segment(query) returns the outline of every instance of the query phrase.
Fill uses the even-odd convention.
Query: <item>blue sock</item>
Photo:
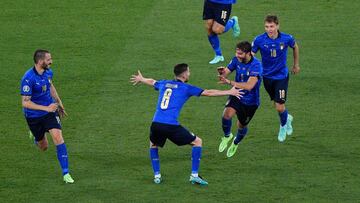
[[[231,29],[234,25],[235,21],[234,19],[230,19],[230,21],[229,19],[225,26],[224,33]]]
[[[63,176],[64,175],[66,174],[69,173],[68,164],[68,158],[67,151],[65,143],[63,143],[61,144],[56,146],[57,152],[57,157],[59,162],[62,169]]]
[[[224,118],[222,118],[222,126],[225,137],[228,137],[229,136],[231,132],[232,121],[230,118],[229,120]]]
[[[213,34],[209,36],[208,35],[208,39],[211,45],[217,56],[222,56],[220,45],[220,42],[218,36],[219,35]]]
[[[288,115],[288,111],[287,110],[283,111],[285,112],[279,113],[280,118],[281,126],[284,126],[286,124]]]
[[[248,129],[247,127],[241,129],[240,127],[238,130],[237,135],[234,141],[234,145],[235,144],[241,143],[239,142],[244,138],[247,133]]]
[[[150,157],[154,173],[154,175],[156,175],[160,174],[160,165],[158,152],[158,148],[150,148]]]
[[[200,165],[201,153],[202,147],[201,147],[196,146],[192,147],[192,174],[198,174],[199,166]]]

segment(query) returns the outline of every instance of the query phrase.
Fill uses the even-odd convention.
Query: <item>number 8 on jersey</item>
[[[172,94],[172,89],[169,88],[165,90],[161,103],[161,109],[167,109],[169,104],[170,98]]]

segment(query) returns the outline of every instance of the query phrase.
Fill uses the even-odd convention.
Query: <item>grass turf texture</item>
[[[202,1],[128,0],[99,2],[87,1],[52,1],[42,4],[31,2],[3,0],[1,4],[2,10],[0,17],[2,23],[0,43],[1,84],[0,93],[0,141],[2,145],[0,152],[0,202],[107,202],[111,201],[160,202],[216,202],[220,201],[271,202],[287,201],[292,202],[352,202],[360,200],[359,127],[360,120],[359,45],[358,39],[360,22],[357,14],[360,7],[358,2],[328,0],[312,1],[239,1],[233,8],[233,15],[238,15],[241,26],[240,40],[251,40],[263,31],[263,18],[267,13],[274,12],[280,16],[282,31],[293,34],[300,47],[302,74],[291,78],[287,106],[294,118],[294,135],[283,144],[277,142],[279,119],[263,88],[261,94],[262,104],[249,126],[249,133],[239,147],[237,154],[231,160],[216,151],[221,137],[221,115],[226,98],[193,98],[185,105],[180,118],[181,123],[202,138],[204,143],[200,173],[210,182],[207,188],[196,187],[188,183],[191,151],[190,147],[179,148],[169,142],[160,151],[161,168],[164,181],[161,185],[153,185],[148,150],[148,134],[158,94],[149,87],[132,87],[128,81],[130,75],[140,68],[145,76],[157,79],[172,78],[172,68],[175,63],[189,62],[192,73],[190,83],[206,88],[226,88],[216,84],[216,66],[207,65],[213,54],[207,40],[202,20]],[[63,133],[68,149],[71,171],[76,183],[68,186],[63,183],[53,143],[46,153],[40,153],[27,138],[27,126],[22,114],[19,92],[19,82],[23,74],[32,64],[32,54],[36,48],[50,49],[53,57],[54,83],[70,116],[63,121]],[[227,62],[233,55],[233,49],[237,41],[228,33],[219,38]],[[290,50],[288,65],[292,64]]]

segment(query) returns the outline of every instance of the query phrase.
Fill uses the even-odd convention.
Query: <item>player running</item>
[[[65,109],[52,81],[53,73],[49,66],[52,64],[51,54],[46,50],[36,50],[34,54],[34,59],[35,65],[25,73],[21,81],[21,87],[22,103],[24,114],[32,135],[34,136],[36,145],[43,151],[47,150],[48,146],[48,142],[45,133],[49,131],[57,150],[57,157],[61,167],[63,176],[64,183],[75,183],[69,172],[68,157],[66,146],[63,139],[59,115],[62,117],[66,115]]]

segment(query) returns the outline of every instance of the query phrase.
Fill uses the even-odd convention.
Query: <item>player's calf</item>
[[[42,140],[38,141],[36,141],[36,143],[38,147],[41,151],[46,151],[48,148],[48,142],[45,136],[44,137]]]

